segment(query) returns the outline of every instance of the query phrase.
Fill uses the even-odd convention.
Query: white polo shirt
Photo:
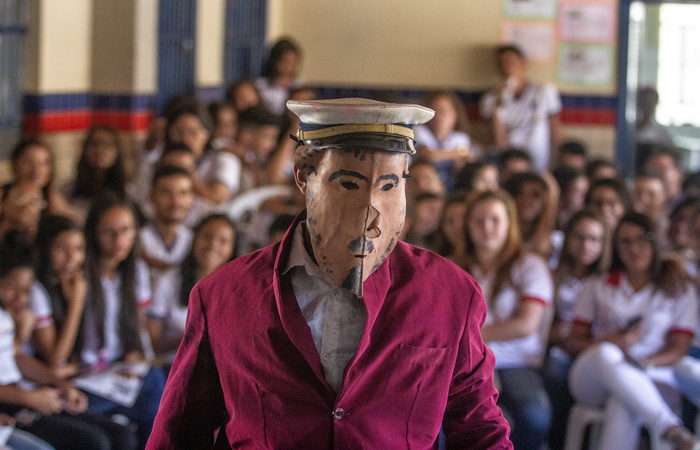
[[[509,145],[524,149],[531,155],[535,171],[542,172],[548,168],[551,156],[549,117],[560,113],[562,108],[560,97],[556,87],[550,83],[542,84],[528,83],[520,96],[509,101],[497,108],[497,96],[495,91],[490,91],[481,98],[480,105],[480,111],[482,116],[487,119],[491,118],[497,113],[506,130]]]
[[[182,337],[184,334],[188,307],[180,304],[180,298],[181,280],[180,269],[176,268],[165,272],[154,285],[153,294],[153,299],[149,306],[147,314],[149,318],[160,320],[165,322],[164,335],[168,337]]]
[[[22,376],[17,366],[15,358],[15,349],[14,345],[15,329],[14,322],[10,314],[0,307],[0,385],[6,385],[16,383],[22,380]]]
[[[178,225],[176,233],[175,240],[171,246],[166,246],[161,237],[156,230],[152,223],[141,228],[139,235],[140,242],[147,255],[170,265],[179,265],[184,259],[190,251],[193,235],[192,230],[183,224]],[[161,269],[150,268],[151,279],[154,284],[163,273]]]
[[[577,323],[593,326],[594,337],[625,329],[635,317],[642,317],[643,338],[626,351],[631,356],[639,359],[658,353],[665,345],[669,333],[682,333],[693,336],[698,325],[698,308],[697,295],[694,287],[689,284],[676,297],[669,297],[652,282],[637,292],[631,287],[624,272],[613,272],[593,278],[587,282],[576,300],[574,316]]]
[[[100,349],[94,313],[89,297],[86,305],[85,318],[87,331],[85,344],[81,356],[83,363],[90,366],[100,363],[108,363],[120,358],[123,352],[123,348],[119,336],[119,313],[121,305],[121,299],[120,295],[121,281],[118,273],[113,280],[103,277],[101,281],[105,304],[104,335]],[[148,268],[144,261],[138,260],[136,264],[135,285],[136,300],[139,307],[143,307],[150,303],[151,297],[151,291]]]
[[[585,285],[588,278],[580,280],[572,276],[567,276],[559,285],[557,288],[555,298],[556,318],[561,321],[570,322],[574,320],[575,314],[575,305],[577,296]]]
[[[514,263],[511,274],[512,282],[503,285],[495,300],[491,295],[495,273],[482,274],[478,267],[472,270],[471,274],[482,288],[488,309],[485,324],[497,323],[511,318],[516,315],[523,301],[531,301],[540,303],[547,307],[553,302],[553,284],[551,274],[547,264],[542,258],[527,252]],[[497,369],[524,367],[538,367],[542,363],[546,346],[546,341],[540,337],[540,332],[538,331],[528,336],[508,341],[485,342],[495,355]]]

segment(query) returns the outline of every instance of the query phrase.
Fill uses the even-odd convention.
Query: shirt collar
[[[331,285],[335,285],[313,260],[306,250],[304,243],[304,239],[305,221],[301,221],[296,226],[293,233],[289,256],[285,267],[282,272],[283,275],[290,271],[293,267],[303,267],[309,276],[321,278],[322,280]]]

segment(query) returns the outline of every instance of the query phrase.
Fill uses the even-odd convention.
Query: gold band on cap
[[[299,129],[297,133],[297,138],[302,141],[307,140],[320,139],[344,134],[359,133],[383,133],[403,136],[413,140],[414,136],[413,130],[409,128],[392,124],[351,124],[347,125],[341,125],[315,130],[310,130],[304,131]]]

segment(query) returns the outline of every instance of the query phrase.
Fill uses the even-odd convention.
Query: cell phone
[[[625,353],[624,356],[624,360],[633,367],[637,369],[642,371],[646,371],[646,367],[638,360]]]
[[[628,323],[625,329],[626,332],[638,324],[643,320],[643,317],[640,315],[631,319]]]

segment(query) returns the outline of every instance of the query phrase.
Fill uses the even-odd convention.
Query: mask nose
[[[368,208],[365,230],[365,237],[371,239],[381,236],[380,223],[380,214],[377,209],[370,205]]]

